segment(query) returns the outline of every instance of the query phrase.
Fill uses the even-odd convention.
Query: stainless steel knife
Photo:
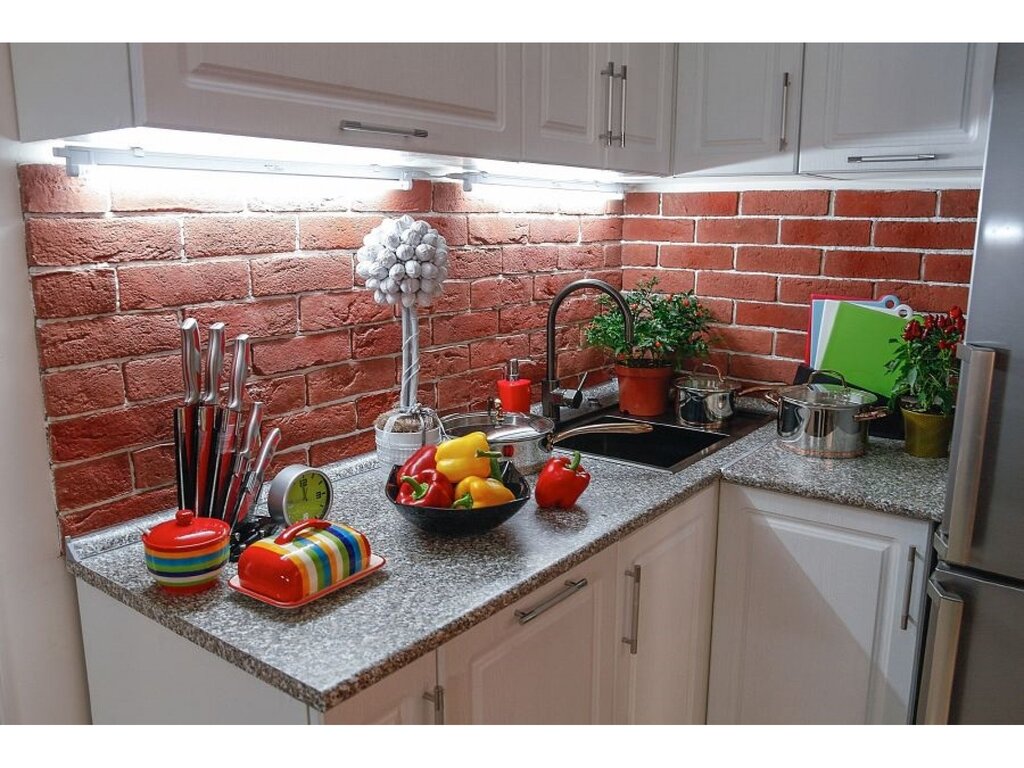
[[[241,439],[245,424],[242,418],[244,387],[249,371],[249,335],[241,334],[234,340],[232,370],[229,382],[228,401],[226,407],[222,412],[218,428],[210,497],[209,516],[225,520],[226,515],[225,504],[228,488],[231,478],[232,460]]]
[[[174,408],[175,452],[177,479],[177,500],[179,509],[191,509],[195,496],[196,456],[196,433],[197,407],[200,399],[201,379],[201,346],[198,323],[194,318],[189,318],[181,324],[182,364],[184,391],[183,405]]]
[[[245,520],[251,507],[256,501],[262,487],[265,473],[268,468],[281,437],[280,429],[275,427],[271,430],[263,441],[259,454],[251,470],[246,475],[234,520],[234,526]]]
[[[197,428],[197,450],[195,496],[195,504],[193,508],[197,516],[206,515],[208,511],[214,462],[214,450],[219,409],[217,403],[224,357],[224,339],[225,323],[220,322],[210,325],[207,354],[207,367],[205,384],[198,409]]]
[[[254,402],[250,411],[247,423],[233,460],[224,505],[224,519],[233,529],[236,523],[236,514],[243,487],[245,477],[250,468],[252,456],[258,442],[264,404],[260,402]]]

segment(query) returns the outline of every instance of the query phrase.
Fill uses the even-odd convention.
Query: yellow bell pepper
[[[487,507],[506,503],[515,500],[515,494],[498,480],[491,477],[486,478],[475,476],[465,477],[456,487],[454,508],[476,508]]]
[[[452,483],[457,483],[470,476],[487,477],[491,472],[490,455],[490,448],[484,432],[476,431],[459,438],[442,442],[438,447],[435,455],[436,469]]]

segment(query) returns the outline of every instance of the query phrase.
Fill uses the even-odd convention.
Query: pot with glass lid
[[[888,416],[888,407],[875,407],[878,397],[873,393],[850,387],[840,373],[833,371],[814,371],[806,384],[790,386],[769,392],[765,395],[767,400],[777,406],[777,429],[780,445],[787,450],[800,455],[823,458],[851,458],[863,455],[866,451],[869,421]],[[826,374],[840,380],[841,384],[815,383],[814,378],[820,374]]]

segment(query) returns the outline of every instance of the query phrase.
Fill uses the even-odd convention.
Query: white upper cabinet
[[[837,173],[943,169],[978,169],[983,165],[996,50],[996,44],[807,44],[806,51],[799,170],[803,173]]]
[[[133,125],[389,148],[422,152],[519,160],[521,152],[521,44],[244,44],[198,43],[194,44],[88,45],[18,45],[14,52],[19,111],[27,110],[21,121],[22,139],[50,138]],[[88,120],[61,118],[73,93],[91,93],[101,100]],[[60,81],[69,76],[82,80],[75,91]],[[369,131],[343,130],[342,123],[359,124]],[[131,83],[131,111],[125,109],[128,79]]]
[[[672,173],[700,175],[791,174],[796,172],[801,93],[803,44],[720,43],[716,44],[679,44],[677,71],[675,140]]]
[[[524,46],[524,160],[664,175],[668,173],[671,148],[675,50],[673,44],[528,44]]]

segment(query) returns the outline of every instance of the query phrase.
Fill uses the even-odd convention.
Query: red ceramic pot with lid
[[[214,585],[229,556],[230,527],[226,522],[213,518],[197,518],[191,510],[178,510],[174,519],[155,526],[142,535],[147,568],[160,586],[175,593],[192,593],[201,591]]]

